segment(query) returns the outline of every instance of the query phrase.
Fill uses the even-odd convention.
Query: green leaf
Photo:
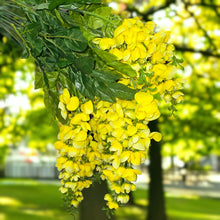
[[[84,74],[90,74],[92,71],[94,67],[94,59],[90,56],[82,56],[80,57],[76,59],[75,58],[74,64],[78,71],[80,71]]]
[[[56,63],[59,68],[64,68],[73,63],[73,62],[70,61],[64,58],[60,58]]]
[[[95,38],[100,37],[101,37],[100,32],[98,32],[93,29],[89,28],[85,26],[80,26],[81,32],[82,30],[83,35],[87,40],[89,42]]]
[[[101,100],[109,102],[113,102],[112,103],[116,101],[115,98],[114,94],[112,93],[111,89],[108,88],[104,83],[99,81],[95,81],[94,83],[95,89],[95,95],[100,98],[101,98]]]
[[[60,5],[65,5],[77,3],[86,4],[100,3],[102,1],[98,0],[52,0],[50,4],[49,5],[49,9],[52,10]]]
[[[43,4],[36,5],[32,8],[35,10],[41,10],[48,9],[49,3],[41,3]]]
[[[133,100],[134,98],[134,94],[135,96],[136,91],[120,83],[109,83],[108,85],[114,96],[119,98],[122,99],[129,100]]]
[[[64,68],[68,66],[74,62],[76,58],[75,57],[72,53],[67,53],[66,56],[61,57],[61,56],[59,57],[56,63],[59,68]]]
[[[34,88],[36,89],[43,88],[44,82],[42,73],[39,71],[35,71],[35,75]]]
[[[68,0],[52,0],[54,1],[50,1],[52,2],[50,3],[48,8],[50,9],[48,10],[53,10],[54,9],[60,5],[65,4],[69,4],[74,1]]]
[[[75,94],[74,93],[73,85],[68,75],[68,73],[62,72],[59,74],[59,84],[62,84],[58,86],[62,86],[62,88],[67,88],[70,92],[71,94]]]
[[[72,50],[77,52],[81,52],[85,50],[87,47],[87,41],[84,37],[81,31],[78,27],[77,27],[66,30],[61,31],[63,32],[58,32],[51,35],[51,36],[60,38],[60,39],[64,40],[64,43],[66,47]]]
[[[57,98],[59,97],[58,90],[54,91],[50,90],[51,89],[44,88],[44,102],[47,109],[51,112],[52,112],[54,119],[56,116],[61,123],[65,123],[65,121],[62,117],[60,113],[60,110],[58,108],[59,99]]]
[[[37,22],[32,22],[34,23],[27,24],[25,27],[25,36],[30,38],[30,40],[34,41],[34,38],[37,37],[38,34],[41,29],[41,25]]]
[[[91,76],[93,76],[95,78],[102,79],[100,80],[106,81],[113,82],[120,79],[122,76],[122,75],[118,73],[111,71],[113,72],[108,71],[104,71],[98,70],[100,71],[93,70],[91,74]]]
[[[179,66],[181,70],[184,70],[184,68],[181,64],[185,61],[182,59],[180,59],[175,56],[172,57],[173,63],[172,61],[171,65],[175,65],[176,67]]]
[[[130,65],[117,61],[117,57],[115,55],[108,53],[110,52],[104,51],[98,48],[92,47],[92,48],[95,52],[107,65],[112,67],[122,73],[131,77],[137,76],[136,75],[136,71],[132,69]]]
[[[92,100],[93,98],[94,100],[94,86],[92,80],[85,76],[86,75],[76,69],[74,68],[76,67],[71,67],[69,70],[69,76],[71,80],[75,85],[75,86],[81,94]]]
[[[54,71],[56,69],[55,65],[57,61],[56,58],[50,55],[49,57],[49,55],[44,57],[39,57],[38,60],[40,65],[43,70],[47,72]]]
[[[36,57],[40,55],[43,49],[43,47],[44,45],[42,40],[38,38],[39,39],[35,39],[33,42],[32,40],[32,47],[31,52],[34,57]]]
[[[107,24],[106,21],[101,18],[100,18],[96,16],[90,15],[86,15],[85,18],[87,21],[88,27],[92,28],[93,29],[97,29],[102,27],[106,25]],[[97,5],[95,9],[91,12],[94,13],[94,14],[104,18],[107,19],[109,18],[111,14],[111,10],[112,10],[111,8],[107,6],[101,5],[101,6],[97,8]]]
[[[47,72],[45,73],[47,77],[49,86],[50,90],[51,89],[57,88],[57,82],[59,73],[57,71],[55,72]]]

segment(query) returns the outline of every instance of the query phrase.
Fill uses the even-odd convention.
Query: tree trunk
[[[149,194],[149,200],[148,213],[147,220],[166,220],[165,202],[164,195],[163,187],[162,168],[162,167],[161,146],[159,142],[154,142],[156,141],[152,140],[149,153],[150,157],[149,173],[150,173]],[[150,122],[150,130],[153,131],[157,131],[158,129],[158,121],[152,121],[154,122]]]
[[[105,182],[100,183],[102,184],[96,183],[93,187],[92,185],[89,189],[85,189],[83,192],[84,199],[82,202],[80,209],[80,220],[109,220],[106,214],[106,211],[104,211],[101,209],[107,205],[105,205],[104,196],[107,192],[107,183]],[[112,215],[111,220],[114,220],[114,216],[113,217]]]

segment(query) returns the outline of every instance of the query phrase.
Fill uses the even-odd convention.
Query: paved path
[[[202,180],[192,181],[187,181],[185,185],[182,181],[167,181],[167,179],[164,183],[164,187],[165,193],[169,196],[176,196],[180,195],[185,197],[200,196],[210,197],[213,198],[220,199],[220,174],[213,174]],[[147,175],[144,176],[144,175],[139,178],[138,177],[137,187],[144,188],[148,188],[148,185],[149,179]]]

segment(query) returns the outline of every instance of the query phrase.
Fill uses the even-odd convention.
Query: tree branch
[[[207,31],[208,30],[205,30],[197,18],[194,14],[193,11],[192,13],[188,7],[189,6],[187,2],[183,1],[184,5],[185,3],[185,8],[188,13],[190,14],[190,16],[194,18],[195,22],[197,25],[199,29],[203,31],[204,35],[208,41],[210,46],[211,47],[215,50],[217,50],[216,46],[213,42],[213,40],[209,35]]]
[[[146,12],[141,12],[134,6],[132,7],[128,5],[128,6],[127,10],[131,12],[135,12],[139,15],[143,17],[143,20],[147,21],[150,20],[152,20],[148,17],[158,11],[162,10],[170,6],[170,4],[175,3],[175,0],[169,0],[165,2],[166,3],[162,5],[157,7],[153,7],[149,8]]]
[[[205,56],[209,56],[213,57],[220,58],[220,54],[216,54],[212,52],[214,51],[206,50],[197,50],[193,48],[190,48],[183,46],[174,45],[176,50],[178,51],[185,52],[200,53]]]

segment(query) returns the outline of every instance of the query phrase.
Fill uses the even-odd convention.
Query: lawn
[[[75,218],[63,210],[63,202],[62,197],[58,189],[59,188],[58,184],[52,184],[40,183],[34,180],[2,179],[0,182],[0,220],[71,220]],[[172,196],[168,194],[166,197],[167,212],[170,220],[220,220],[220,200],[202,197],[192,196],[189,198],[186,196],[177,196],[179,195]],[[146,199],[147,195],[147,191],[143,189],[138,189],[134,194],[134,200],[136,205],[121,208],[116,212],[117,220],[145,220],[147,201]]]

